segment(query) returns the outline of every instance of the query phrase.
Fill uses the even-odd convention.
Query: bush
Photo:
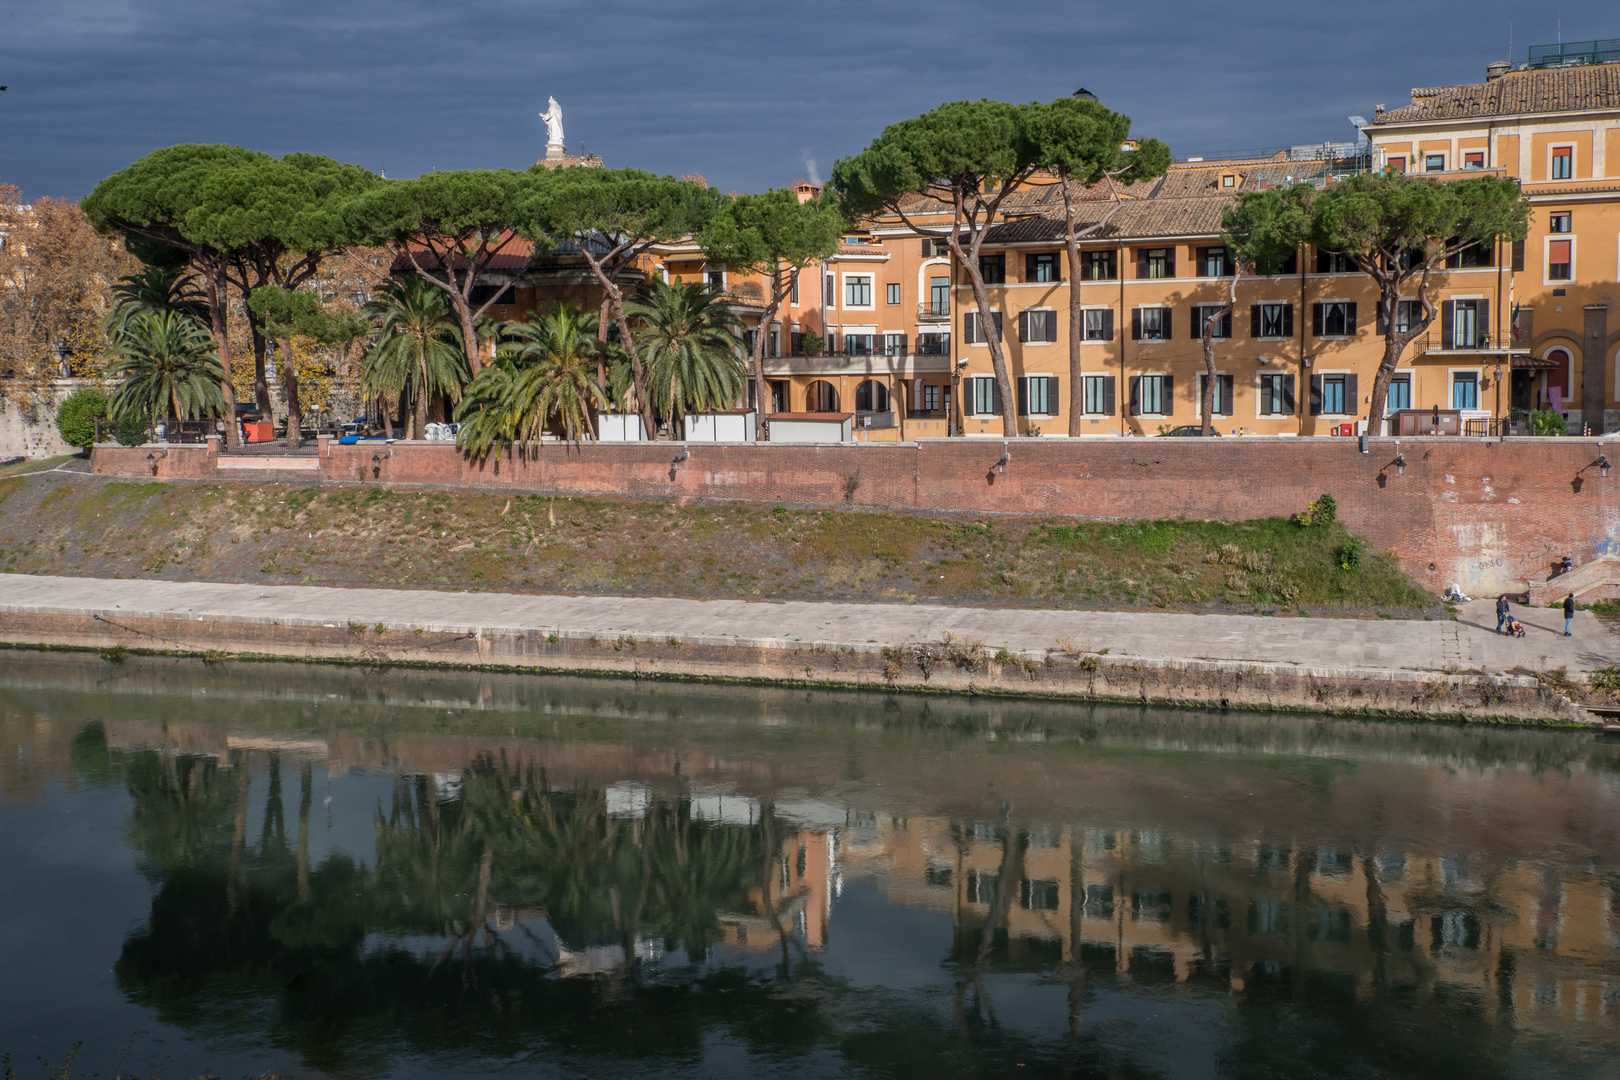
[[[125,446],[140,446],[147,441],[150,424],[148,417],[136,411],[131,410],[118,417],[115,434],[118,442]]]
[[[801,340],[801,348],[803,355],[814,356],[820,355],[824,347],[825,342],[820,334],[812,330],[804,333]]]
[[[1342,570],[1349,571],[1359,568],[1362,564],[1365,551],[1365,544],[1359,536],[1351,535],[1340,553],[1340,565]]]
[[[1564,418],[1561,413],[1548,409],[1541,409],[1532,413],[1530,417],[1530,430],[1533,435],[1544,436],[1563,436],[1567,434],[1567,426]]]
[[[1304,512],[1294,517],[1295,523],[1305,527],[1330,525],[1336,520],[1336,502],[1330,494],[1324,493],[1316,500],[1310,503]]]
[[[83,450],[93,445],[96,433],[96,420],[107,416],[109,403],[105,393],[96,388],[86,387],[72,392],[58,407],[56,415],[56,425],[64,441]]]

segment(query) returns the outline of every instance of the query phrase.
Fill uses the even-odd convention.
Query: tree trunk
[[[1201,402],[1202,429],[1201,434],[1205,437],[1210,437],[1213,429],[1213,408],[1217,377],[1213,330],[1215,325],[1235,309],[1236,284],[1240,273],[1235,269],[1229,285],[1229,295],[1227,303],[1203,319],[1201,340],[1206,373]]]
[[[461,326],[465,354],[468,361],[470,374],[475,378],[483,367],[480,347],[475,330],[473,318],[469,301],[459,292],[453,289],[449,292]]]
[[[288,415],[288,424],[285,444],[288,449],[298,449],[301,445],[301,407],[298,378],[290,339],[283,338],[278,341],[281,358],[281,370],[283,391],[287,401]]]
[[[786,288],[778,288],[778,274],[773,272],[771,276],[771,298],[762,315],[760,325],[751,351],[750,368],[755,387],[756,411],[755,424],[757,441],[764,442],[766,437],[765,417],[769,401],[768,388],[763,371],[763,361],[770,325],[779,309],[781,301],[791,288],[798,275],[798,268],[793,268],[788,276]]]
[[[1001,334],[997,331],[988,295],[977,261],[978,253],[989,225],[975,231],[971,247],[965,254],[960,246],[960,228],[954,223],[947,243],[968,277],[981,321],[981,330],[990,351],[993,369],[1001,399],[1004,436],[1010,438],[1018,437],[1015,400],[1002,347]]]
[[[382,417],[385,434],[388,439],[394,439],[394,428],[392,420],[392,411],[388,404],[385,396],[379,395],[378,400],[378,406]]]
[[[407,439],[418,440],[425,438],[425,428],[427,423],[428,395],[425,385],[426,381],[425,370],[413,396],[413,403],[411,429]]]
[[[1072,196],[1067,176],[1061,179],[1065,214],[1065,240],[1070,279],[1069,302],[1069,378],[1071,391],[1069,407],[1068,434],[1073,438],[1083,434],[1084,393],[1082,365],[1083,312],[1080,288],[1082,279],[1081,260],[1075,227]]]
[[[235,393],[233,383],[225,304],[222,293],[227,287],[222,270],[205,267],[202,276],[206,284],[206,293],[217,352],[225,372],[221,387],[225,405],[226,445],[230,447],[240,447],[241,439],[235,420]]]
[[[273,413],[267,378],[267,341],[258,322],[249,309],[249,321],[255,363],[254,396],[258,410],[263,418],[270,418]]]

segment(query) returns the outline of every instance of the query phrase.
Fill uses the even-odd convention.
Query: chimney
[[[1386,110],[1384,104],[1380,103],[1375,108],[1375,117],[1382,116]]]
[[[1497,61],[1487,65],[1486,74],[1487,82],[1495,81],[1503,76],[1510,71],[1512,66],[1510,61]]]

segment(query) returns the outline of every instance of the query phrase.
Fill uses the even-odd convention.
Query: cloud
[[[1255,0],[1241,14],[1189,1],[1148,0],[1121,8],[1088,0],[913,3],[829,0],[809,19],[801,8],[730,0],[540,0],[533,2],[390,0],[251,2],[247,0],[78,0],[74,4],[13,2],[0,10],[0,71],[11,88],[0,102],[0,179],[18,183],[27,195],[83,195],[101,178],[156,147],[183,142],[230,142],[279,154],[304,149],[405,177],[432,169],[526,166],[544,153],[545,132],[536,115],[551,93],[565,108],[570,149],[584,145],[614,166],[631,165],[671,174],[702,173],[723,190],[754,190],[789,183],[804,169],[860,150],[889,123],[961,98],[1052,99],[1083,85],[1134,119],[1136,133],[1164,138],[1183,155],[1353,138],[1346,116],[1405,101],[1407,87],[1483,79],[1484,64],[1504,53],[1511,18],[1517,49],[1557,35],[1551,16],[1539,27],[1507,0],[1480,0],[1459,20],[1459,5],[1366,0],[1349,19],[1341,5]],[[1614,36],[1612,9],[1587,0],[1563,8],[1564,38]]]

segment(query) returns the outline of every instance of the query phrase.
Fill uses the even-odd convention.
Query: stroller
[[[1526,631],[1524,626],[1513,614],[1508,614],[1504,628],[1504,632],[1511,636],[1522,638],[1526,636]]]

